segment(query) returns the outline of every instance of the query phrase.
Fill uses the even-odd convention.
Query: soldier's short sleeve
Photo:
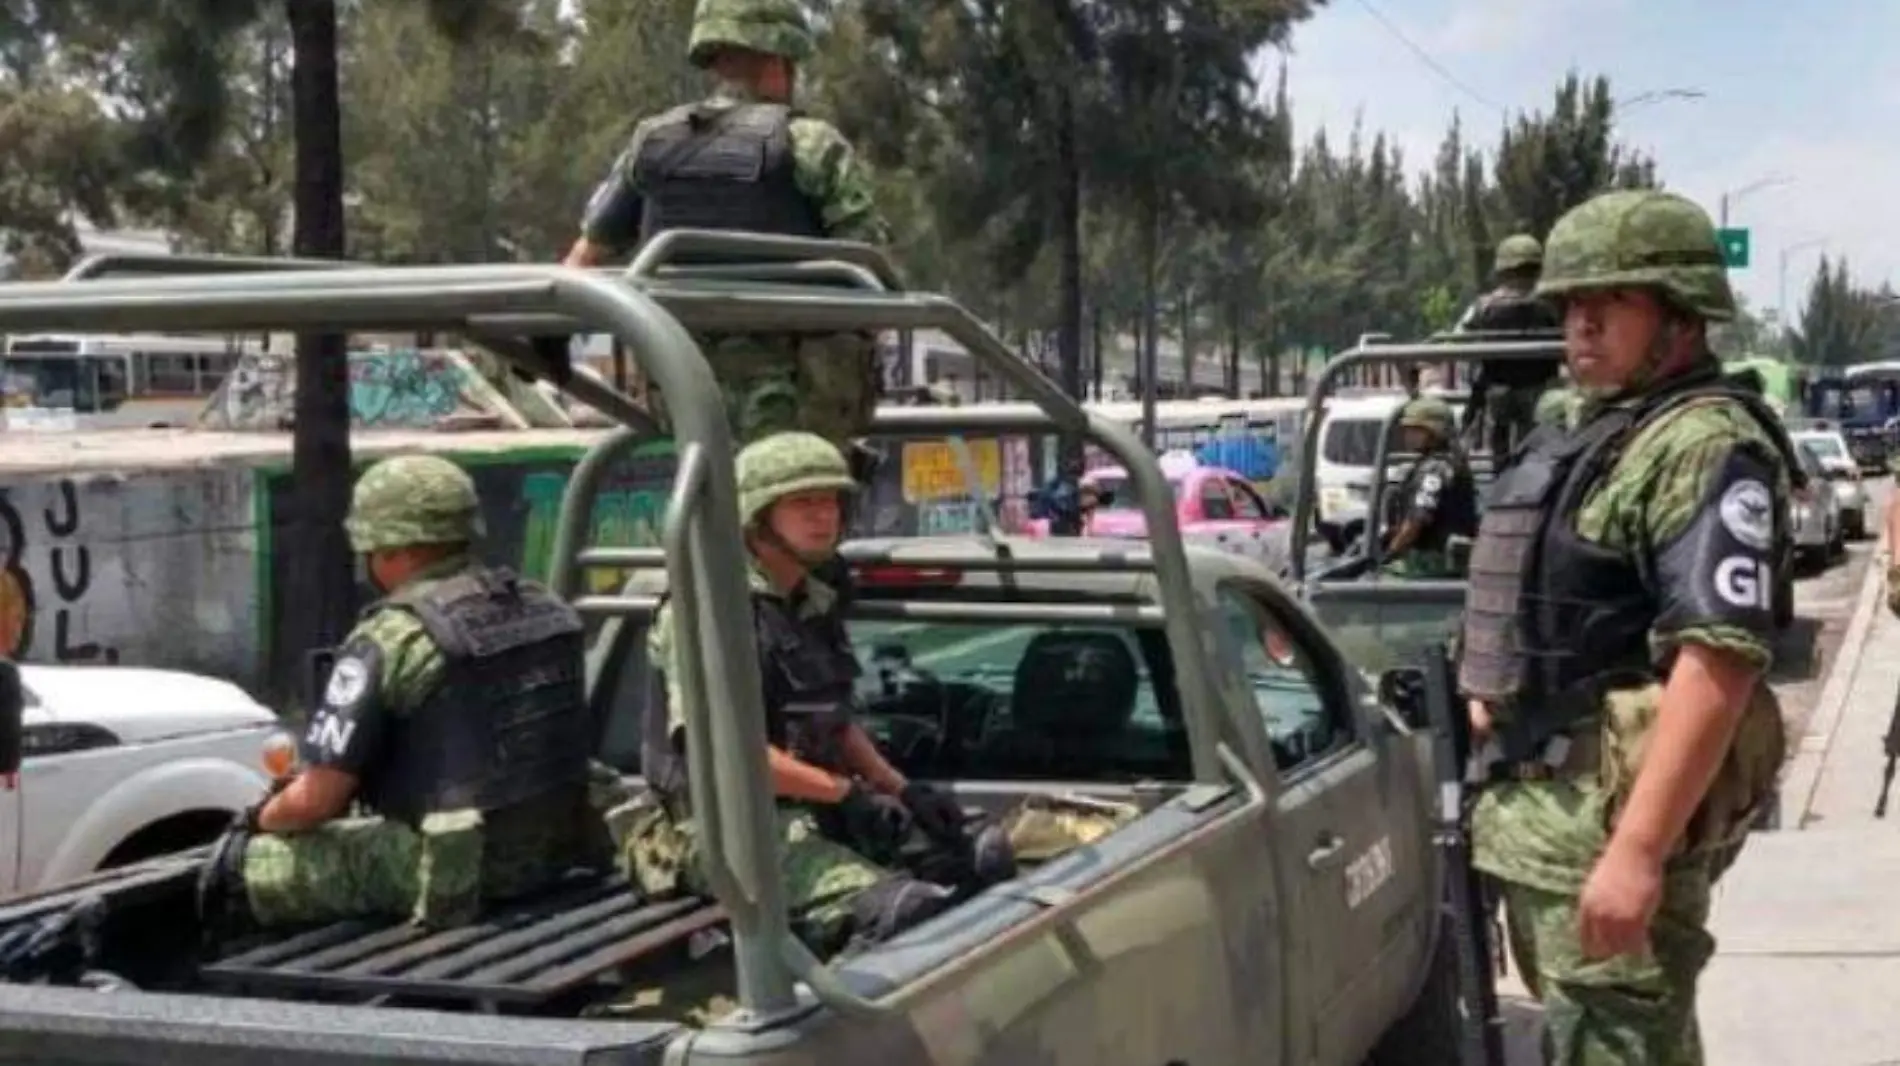
[[[667,719],[667,735],[672,737],[685,727],[682,691],[675,666],[673,624],[673,616],[669,605],[663,603],[656,613],[648,633],[647,646],[650,667],[658,683],[651,688],[659,699],[664,700]]]
[[[321,703],[311,715],[300,743],[300,758],[306,766],[333,768],[359,777],[382,757],[388,741],[391,710],[386,681],[388,657],[380,643],[360,629],[342,645],[330,673]]]
[[[1766,665],[1772,644],[1778,544],[1786,537],[1784,477],[1777,454],[1765,442],[1715,435],[1700,445],[1683,449],[1656,470],[1641,524],[1659,611],[1653,633],[1665,644],[1695,643],[1734,652],[1759,665]]]
[[[1411,516],[1422,520],[1431,518],[1437,513],[1444,493],[1451,484],[1454,474],[1450,464],[1440,458],[1421,461],[1419,475],[1410,502]]]
[[[637,127],[628,145],[616,159],[605,178],[595,189],[588,200],[581,222],[581,234],[591,243],[616,250],[628,248],[637,242],[643,210],[643,203],[635,166],[643,143],[646,126]]]
[[[870,174],[841,132],[827,122],[807,117],[793,119],[789,131],[793,147],[795,180],[800,191],[818,205],[829,237],[842,240],[857,240],[881,246],[890,244],[889,226],[877,210]]]

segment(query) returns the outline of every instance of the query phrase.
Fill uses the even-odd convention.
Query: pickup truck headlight
[[[270,734],[264,742],[261,754],[261,764],[268,777],[276,781],[290,776],[297,770],[297,751],[295,739],[289,733],[278,731]]]

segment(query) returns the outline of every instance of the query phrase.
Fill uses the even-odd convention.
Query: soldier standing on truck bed
[[[1477,530],[1477,493],[1474,476],[1454,434],[1454,415],[1448,403],[1435,397],[1422,397],[1409,401],[1399,416],[1405,450],[1420,455],[1396,493],[1399,512],[1385,547],[1385,572],[1393,576],[1423,578],[1460,576],[1462,571],[1452,551],[1452,538],[1471,538]]]
[[[1715,947],[1707,925],[1712,884],[1769,797],[1785,746],[1777,701],[1765,681],[1773,631],[1774,559],[1785,538],[1792,452],[1771,411],[1723,384],[1706,324],[1731,319],[1735,307],[1714,228],[1700,207],[1657,190],[1601,194],[1563,216],[1550,235],[1548,262],[1537,292],[1563,308],[1566,357],[1582,406],[1572,429],[1538,431],[1491,492],[1472,560],[1459,675],[1476,736],[1488,737],[1495,762],[1473,816],[1474,865],[1500,880],[1518,968],[1546,1008],[1548,1053],[1566,1064],[1701,1064],[1695,986]]]
[[[843,135],[833,126],[791,106],[797,67],[815,48],[805,14],[798,0],[699,0],[688,48],[691,62],[712,72],[717,85],[709,97],[642,120],[603,183],[593,193],[565,264],[586,267],[670,229],[718,229],[888,244],[889,232],[874,203],[869,176]],[[742,443],[780,430],[803,429],[824,436],[864,465],[869,453],[852,451],[851,440],[867,432],[880,387],[875,338],[866,334],[756,336],[700,333],[698,338],[726,394],[729,419]],[[649,391],[648,408],[664,424],[664,405]]]
[[[435,926],[469,920],[485,900],[504,899],[543,888],[575,865],[608,864],[606,828],[589,803],[589,759],[594,732],[585,700],[582,621],[570,606],[507,568],[482,565],[469,552],[484,529],[474,485],[466,473],[445,458],[416,455],[379,461],[358,479],[346,523],[352,549],[365,558],[369,581],[385,595],[368,608],[341,648],[300,746],[301,773],[241,818],[208,865],[201,900],[208,926],[225,929],[321,922],[364,916],[411,917]],[[373,817],[342,817],[354,800],[373,812]]]
[[[816,570],[834,558],[844,527],[844,496],[857,487],[839,450],[816,435],[789,431],[752,443],[736,458],[740,516],[750,554],[749,580],[761,669],[772,779],[782,836],[781,871],[794,924],[810,948],[821,956],[877,942],[948,908],[966,893],[1015,875],[1006,835],[994,826],[972,840],[954,795],[906,777],[887,761],[852,714],[860,669],[843,623],[841,598],[849,593],[818,578]],[[660,804],[636,813],[613,812],[633,880],[656,897],[683,891],[711,895],[700,874],[686,778],[684,709],[674,665],[671,605],[662,605],[651,630],[649,648],[662,693],[649,703],[642,761]]]
[[[1484,360],[1471,387],[1471,401],[1466,407],[1461,432],[1469,433],[1480,412],[1485,414],[1494,469],[1502,470],[1516,444],[1532,430],[1537,397],[1555,381],[1562,360]],[[1455,327],[1459,332],[1519,332],[1556,330],[1559,325],[1555,312],[1534,292],[1543,264],[1543,247],[1533,236],[1518,233],[1503,240],[1497,248],[1494,266],[1496,287],[1473,303]]]

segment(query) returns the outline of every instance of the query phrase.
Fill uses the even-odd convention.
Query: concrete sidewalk
[[[1798,737],[1783,783],[1781,831],[1756,833],[1717,890],[1713,922],[1719,949],[1700,987],[1700,1018],[1710,1066],[1865,1066],[1900,1063],[1900,795],[1890,821],[1872,818],[1883,765],[1882,743],[1900,686],[1900,623],[1884,607],[1885,562],[1877,556],[1869,569],[1833,668],[1804,736]]]

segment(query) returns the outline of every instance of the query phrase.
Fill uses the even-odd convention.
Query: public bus
[[[1811,377],[1807,368],[1795,363],[1764,356],[1754,356],[1723,360],[1723,373],[1731,379],[1751,374],[1764,399],[1784,420],[1806,413],[1809,400]]]
[[[129,399],[185,399],[209,396],[244,354],[262,350],[258,340],[234,336],[170,334],[22,334],[0,337],[0,381],[7,406],[61,408],[81,413],[112,412]]]

